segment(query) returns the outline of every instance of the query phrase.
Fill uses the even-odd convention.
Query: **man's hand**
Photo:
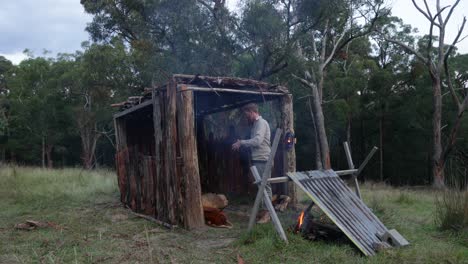
[[[233,144],[232,145],[232,150],[237,151],[238,151],[241,145],[240,140],[238,140]]]

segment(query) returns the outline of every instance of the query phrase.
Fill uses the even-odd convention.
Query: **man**
[[[246,140],[237,140],[232,146],[232,150],[238,151],[242,147],[250,148],[251,152],[251,156],[252,166],[256,166],[261,178],[264,171],[271,152],[270,141],[270,128],[268,122],[259,115],[258,107],[255,103],[250,103],[241,108],[244,114],[244,115],[251,126],[250,139]],[[270,220],[270,216],[268,210],[262,210],[259,215],[258,223],[265,223]],[[271,200],[272,193],[270,184],[266,184],[266,190]]]

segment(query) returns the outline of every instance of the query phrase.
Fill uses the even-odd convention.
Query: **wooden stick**
[[[249,233],[252,230],[259,207],[268,178],[270,177],[271,172],[271,168],[273,164],[274,159],[278,145],[282,130],[278,128],[276,131],[270,156],[265,167],[265,169],[262,176],[262,180],[260,185],[250,217],[249,222],[248,229]]]
[[[378,147],[374,146],[370,153],[368,155],[358,169],[358,170],[354,176],[356,179],[359,174],[360,176],[360,174],[369,161],[373,156],[378,149]]]
[[[355,169],[351,169],[347,170],[335,171],[336,174],[340,176],[353,174],[357,172],[359,170]]]
[[[130,213],[138,217],[143,218],[150,221],[154,222],[167,228],[171,230],[172,230],[178,227],[177,225],[172,225],[170,224],[159,220],[147,215],[137,213],[133,211],[127,205],[126,208],[130,210]]]
[[[355,169],[355,168],[351,155],[350,149],[348,143],[349,142],[344,142],[344,147],[347,159],[348,164],[350,169]],[[357,174],[354,174],[353,178],[356,194],[361,200],[361,194],[359,184],[356,176],[355,175]]]
[[[267,191],[264,188],[263,193],[263,195],[264,203],[270,213],[271,218],[274,226],[279,236],[288,244],[288,240],[283,229],[280,221],[273,206]],[[260,177],[257,169],[255,166],[251,166],[251,171],[257,181],[260,181]],[[252,219],[252,215],[251,214],[250,219]],[[254,216],[253,214],[254,218],[255,220],[255,214]]]

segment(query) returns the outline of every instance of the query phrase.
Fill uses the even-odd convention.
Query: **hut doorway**
[[[242,148],[238,151],[232,151],[231,146],[238,139],[249,139],[250,135],[250,127],[242,113],[241,108],[244,105],[239,105],[238,108],[202,115],[197,110],[196,121],[196,128],[197,146],[201,188],[203,193],[221,193],[226,195],[230,201],[251,201],[257,191],[257,187],[251,183],[254,181],[250,171],[250,150]],[[269,97],[267,102],[265,97],[260,96],[244,95],[248,101],[258,103],[260,115],[269,123],[271,131],[271,135],[275,135],[275,130],[281,126],[281,111],[279,98]],[[272,171],[272,177],[284,176],[283,159],[283,149],[280,148],[275,157],[274,167]],[[272,186],[274,194],[284,194],[287,189],[287,184],[276,184]],[[196,94],[195,107],[206,102],[207,98],[199,98],[207,95]],[[213,96],[225,97],[229,98],[233,95],[221,93]]]

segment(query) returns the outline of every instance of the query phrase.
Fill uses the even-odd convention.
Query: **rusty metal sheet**
[[[375,243],[379,243],[383,242],[377,237],[377,234],[382,234],[389,231],[363,202],[345,183],[333,170],[327,170],[325,171],[313,171],[288,173],[288,175],[323,211],[366,256],[372,256],[376,254],[374,247]]]

